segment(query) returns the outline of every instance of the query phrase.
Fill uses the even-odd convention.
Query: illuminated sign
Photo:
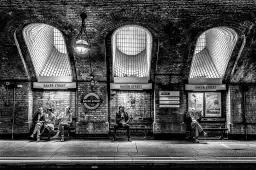
[[[197,91],[213,91],[222,90],[226,90],[226,86],[225,84],[219,85],[192,85],[186,84],[185,87],[186,90]]]
[[[178,91],[160,91],[159,94],[159,96],[180,96],[180,92]]]
[[[151,83],[143,84],[123,84],[111,83],[110,86],[111,89],[124,90],[139,90],[148,89],[152,89],[152,85]]]
[[[181,102],[179,101],[165,100],[161,100],[160,99],[159,104],[179,104]]]
[[[33,88],[42,89],[72,89],[76,88],[76,83],[45,83],[33,82]]]
[[[160,96],[160,99],[163,100],[180,100],[180,97],[170,97]]]
[[[160,108],[179,108],[181,106],[179,105],[159,105]]]
[[[100,104],[101,100],[99,96],[97,94],[93,93],[87,93],[89,94],[85,95],[82,101],[82,102],[86,108],[92,110],[98,108]]]

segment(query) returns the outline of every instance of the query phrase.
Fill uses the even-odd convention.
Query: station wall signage
[[[38,89],[75,89],[76,87],[76,83],[72,82],[73,83],[45,83],[33,82],[33,88]]]
[[[98,94],[94,93],[87,93],[89,94],[85,95],[82,101],[82,102],[86,108],[92,110],[98,108],[101,102],[101,100]]]
[[[152,89],[152,83],[142,84],[125,84],[111,83],[110,86],[111,89],[122,90],[141,90],[148,89]]]
[[[180,106],[180,91],[159,91],[159,107],[162,108],[179,108]]]
[[[160,108],[179,108],[181,106],[179,105],[159,105]]]
[[[226,90],[226,86],[225,84],[217,85],[194,85],[186,84],[185,86],[185,90],[198,91],[215,91],[222,90]]]

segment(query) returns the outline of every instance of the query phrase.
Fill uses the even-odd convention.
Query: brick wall
[[[255,86],[251,86],[246,90],[245,95],[245,118],[246,124],[247,134],[251,134],[255,135],[256,133],[256,112],[255,114],[256,106],[256,88]]]
[[[184,133],[185,131],[184,124],[181,123],[185,120],[183,120],[184,113],[187,108],[187,98],[182,84],[173,84],[169,86],[165,86],[166,80],[165,82],[163,78],[158,80],[158,85],[155,85],[155,110],[154,129],[154,133]],[[160,108],[159,105],[159,91],[180,91],[180,107],[178,108]]]
[[[0,75],[0,80],[27,80],[28,78],[22,61],[20,57],[16,46],[8,47],[4,47],[0,45],[0,54],[1,56],[0,61],[1,65],[0,70],[1,74]]]
[[[256,124],[255,105],[256,89],[254,86],[250,86],[247,88],[239,86],[237,86],[231,85],[233,86],[229,86],[229,90],[230,100],[231,101],[227,102],[227,107],[230,103],[230,111],[228,111],[227,118],[227,124],[230,132],[228,133],[233,134],[251,134],[255,135],[256,129]]]
[[[39,109],[39,107],[43,106],[45,109],[49,107],[53,109],[53,111],[56,116],[60,113],[65,111],[65,107],[70,106],[73,113],[73,117],[76,117],[75,113],[76,111],[76,95],[75,91],[70,91],[58,90],[52,91],[54,90],[38,90],[34,89],[33,92],[33,114],[35,114]]]
[[[66,101],[65,99],[57,99],[61,96],[72,96],[72,101],[66,104],[71,104],[77,115],[78,119],[77,133],[81,134],[98,133],[107,133],[108,129],[107,87],[107,66],[106,61],[110,56],[104,53],[109,50],[105,45],[105,37],[117,28],[126,24],[138,24],[146,28],[152,32],[154,40],[159,39],[157,52],[153,57],[157,58],[156,70],[151,71],[151,80],[154,85],[155,94],[155,131],[161,133],[177,132],[181,133],[185,132],[181,123],[183,114],[187,107],[184,86],[187,82],[193,49],[197,37],[208,28],[219,26],[226,26],[232,22],[233,28],[240,27],[246,19],[255,23],[255,18],[253,12],[256,8],[255,4],[253,0],[245,1],[236,0],[214,1],[213,0],[201,1],[197,0],[193,1],[135,1],[131,0],[117,1],[101,1],[97,0],[85,1],[76,0],[68,1],[36,1],[32,3],[28,1],[12,0],[14,1],[2,1],[0,7],[1,20],[0,31],[0,73],[0,79],[5,80],[9,79],[14,80],[27,80],[28,78],[24,65],[15,45],[13,35],[15,30],[22,30],[23,26],[30,23],[43,23],[51,25],[59,29],[63,34],[67,42],[70,58],[74,58],[73,63],[78,81],[77,97],[76,92],[60,91],[35,91],[31,93],[30,82],[23,86],[24,91],[17,92],[22,96],[18,96],[19,102],[17,106],[21,110],[17,113],[19,118],[30,120],[37,107],[40,100],[43,104],[47,103],[47,97],[55,98],[57,110],[61,110],[62,104],[58,104],[57,100]],[[79,15],[81,12],[85,12],[89,15],[86,21],[87,29],[92,46],[90,55],[92,60],[92,73],[98,81],[101,81],[94,90],[90,89],[89,84],[90,64],[88,55],[82,56],[78,56],[72,52],[72,38],[78,33],[81,22]],[[239,83],[256,83],[254,49],[248,52],[249,44],[242,54],[238,64],[239,69],[235,69],[232,81],[234,84]],[[241,92],[238,86],[233,85],[230,90],[230,122],[233,123],[231,130],[232,133],[243,133],[242,116],[242,101]],[[181,107],[178,109],[163,109],[158,107],[158,92],[161,90],[177,90],[181,91]],[[82,96],[93,91],[99,93],[103,100],[99,108],[95,110],[86,110],[80,102]],[[10,106],[1,106],[7,115],[13,111]],[[25,59],[31,75],[33,70],[28,59]],[[1,87],[1,93],[6,94],[4,87]],[[249,110],[253,110],[253,103],[250,103]],[[5,132],[3,129],[1,133],[9,133],[8,128]],[[9,127],[5,122],[1,127]],[[23,129],[29,129],[24,125],[20,125]],[[255,96],[254,92],[250,92],[250,96]],[[27,47],[22,45],[22,52]],[[8,122],[10,118],[7,119],[2,117],[0,119],[4,119]],[[24,58],[29,58],[27,52]],[[254,101],[253,97],[248,99]],[[251,45],[255,45],[254,41]]]
[[[234,86],[229,86],[230,96],[230,105],[230,120],[229,120],[231,124],[230,124],[228,128],[230,128],[229,131],[230,134],[244,134],[245,132],[245,127],[243,123],[243,112],[244,114],[243,107],[243,94],[240,87],[238,86],[236,86],[232,85]]]
[[[108,133],[109,127],[108,121],[107,98],[107,84],[104,82],[98,82],[94,88],[91,88],[90,83],[91,82],[79,82],[78,85],[78,94],[77,98],[78,102],[77,104],[78,110],[77,114],[78,118],[78,121],[76,131],[77,134],[103,134]],[[101,102],[98,108],[91,110],[86,108],[82,102],[84,96],[89,93],[95,93],[100,97],[101,101]]]
[[[144,91],[145,92],[137,91],[112,91],[111,95],[110,106],[110,123],[115,123],[116,117],[115,119],[116,113],[118,110],[119,106],[124,106],[126,111],[133,120],[138,120],[141,118],[153,118],[154,114],[153,102],[153,96],[152,92],[148,92]]]
[[[14,120],[13,133],[15,134],[19,134],[28,133],[29,131],[29,124],[28,120],[30,116],[31,117],[32,113],[31,111],[32,107],[31,102],[31,84],[28,82],[15,82],[19,85],[23,86],[19,88],[15,88],[15,92],[14,94],[14,89],[9,87],[8,91],[5,85],[1,81],[0,86],[0,94],[1,98],[0,103],[0,115],[1,113],[0,122],[0,134],[11,134],[12,132],[13,114],[14,112]],[[7,101],[8,98],[8,103]]]

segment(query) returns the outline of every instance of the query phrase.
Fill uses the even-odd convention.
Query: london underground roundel
[[[101,100],[99,96],[100,95],[98,95],[95,93],[87,93],[89,94],[85,95],[82,101],[82,102],[86,108],[92,110],[98,108],[100,104]]]

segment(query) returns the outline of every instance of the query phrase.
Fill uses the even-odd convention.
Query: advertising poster
[[[206,100],[206,104],[205,117],[221,117],[221,93],[212,92],[209,92],[205,93]]]
[[[204,105],[204,93],[188,93],[188,111],[190,111],[194,110],[196,112],[200,112],[202,115],[203,117]]]

